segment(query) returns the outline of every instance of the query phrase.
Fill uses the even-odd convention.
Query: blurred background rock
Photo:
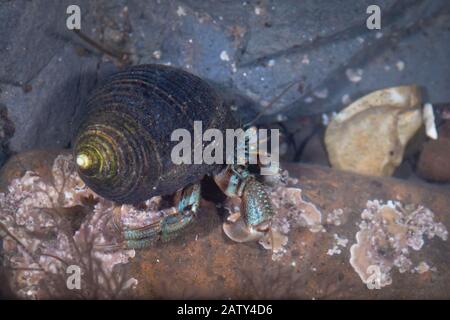
[[[181,67],[215,83],[235,112],[247,121],[263,110],[265,114],[257,119],[259,124],[281,127],[284,133],[283,160],[328,164],[322,141],[324,128],[321,121],[359,97],[377,89],[404,84],[416,84],[423,87],[426,101],[438,102],[449,101],[450,69],[450,5],[447,0],[315,1],[175,1],[102,0],[96,1],[77,0],[82,15],[81,32],[107,49],[110,54],[106,54],[66,28],[66,9],[74,1],[49,1],[3,0],[0,4],[0,104],[6,108],[5,114],[14,126],[15,132],[11,139],[4,137],[0,151],[0,162],[10,153],[45,147],[70,147],[70,139],[82,111],[83,102],[94,87],[107,75],[128,64],[163,63]],[[382,30],[366,29],[367,7],[375,3],[382,8]],[[406,160],[397,175],[408,178],[413,170]]]

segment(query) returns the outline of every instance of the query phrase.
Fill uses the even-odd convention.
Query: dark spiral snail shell
[[[203,129],[215,128],[224,132],[226,128],[236,128],[235,123],[228,108],[224,105],[220,97],[207,82],[187,72],[173,67],[158,65],[139,65],[118,73],[109,78],[104,85],[97,89],[88,101],[86,112],[74,140],[74,154],[80,176],[89,187],[101,196],[120,203],[138,203],[146,200],[153,196],[170,194],[190,183],[197,182],[206,174],[213,174],[221,169],[221,165],[193,164],[174,164],[171,158],[171,150],[178,142],[171,142],[171,133],[176,129],[183,128],[193,132],[194,121],[202,121]]]

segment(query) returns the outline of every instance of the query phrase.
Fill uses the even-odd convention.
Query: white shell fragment
[[[176,11],[176,13],[179,17],[183,16],[186,16],[186,11],[184,7],[180,6],[179,5]]]
[[[402,61],[398,61],[396,64],[396,66],[398,70],[399,71],[403,71],[405,67],[405,63]]]
[[[438,137],[438,133],[436,127],[433,106],[431,103],[425,103],[423,109],[423,115],[425,126],[427,136],[435,141]]]
[[[362,79],[363,73],[363,69],[347,69],[346,71],[346,75],[349,81],[353,82],[354,83],[360,82]]]
[[[220,55],[220,59],[223,61],[230,61],[230,58],[227,52],[228,51],[223,50]]]

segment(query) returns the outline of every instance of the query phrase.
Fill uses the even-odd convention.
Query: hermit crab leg
[[[162,232],[161,237],[162,241],[168,241],[172,239],[178,235],[180,231],[186,227],[193,221],[194,217],[197,212],[200,202],[200,184],[194,184],[190,186],[183,189],[181,198],[178,203],[178,208],[177,213],[166,217],[162,223]]]
[[[168,241],[174,238],[193,221],[199,206],[200,200],[200,184],[193,184],[177,192],[174,199],[178,206],[165,209],[159,212],[159,217],[151,224],[138,228],[132,228],[121,225],[119,228],[121,230],[124,241],[124,245],[129,249],[142,249],[150,246],[158,240]]]

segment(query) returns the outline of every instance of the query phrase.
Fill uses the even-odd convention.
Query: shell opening
[[[100,153],[90,148],[85,148],[76,152],[75,161],[78,168],[83,175],[88,176],[97,176],[102,169],[102,157]]]
[[[83,153],[81,153],[77,155],[76,160],[77,165],[82,169],[87,169],[92,166],[92,161],[89,156]]]

